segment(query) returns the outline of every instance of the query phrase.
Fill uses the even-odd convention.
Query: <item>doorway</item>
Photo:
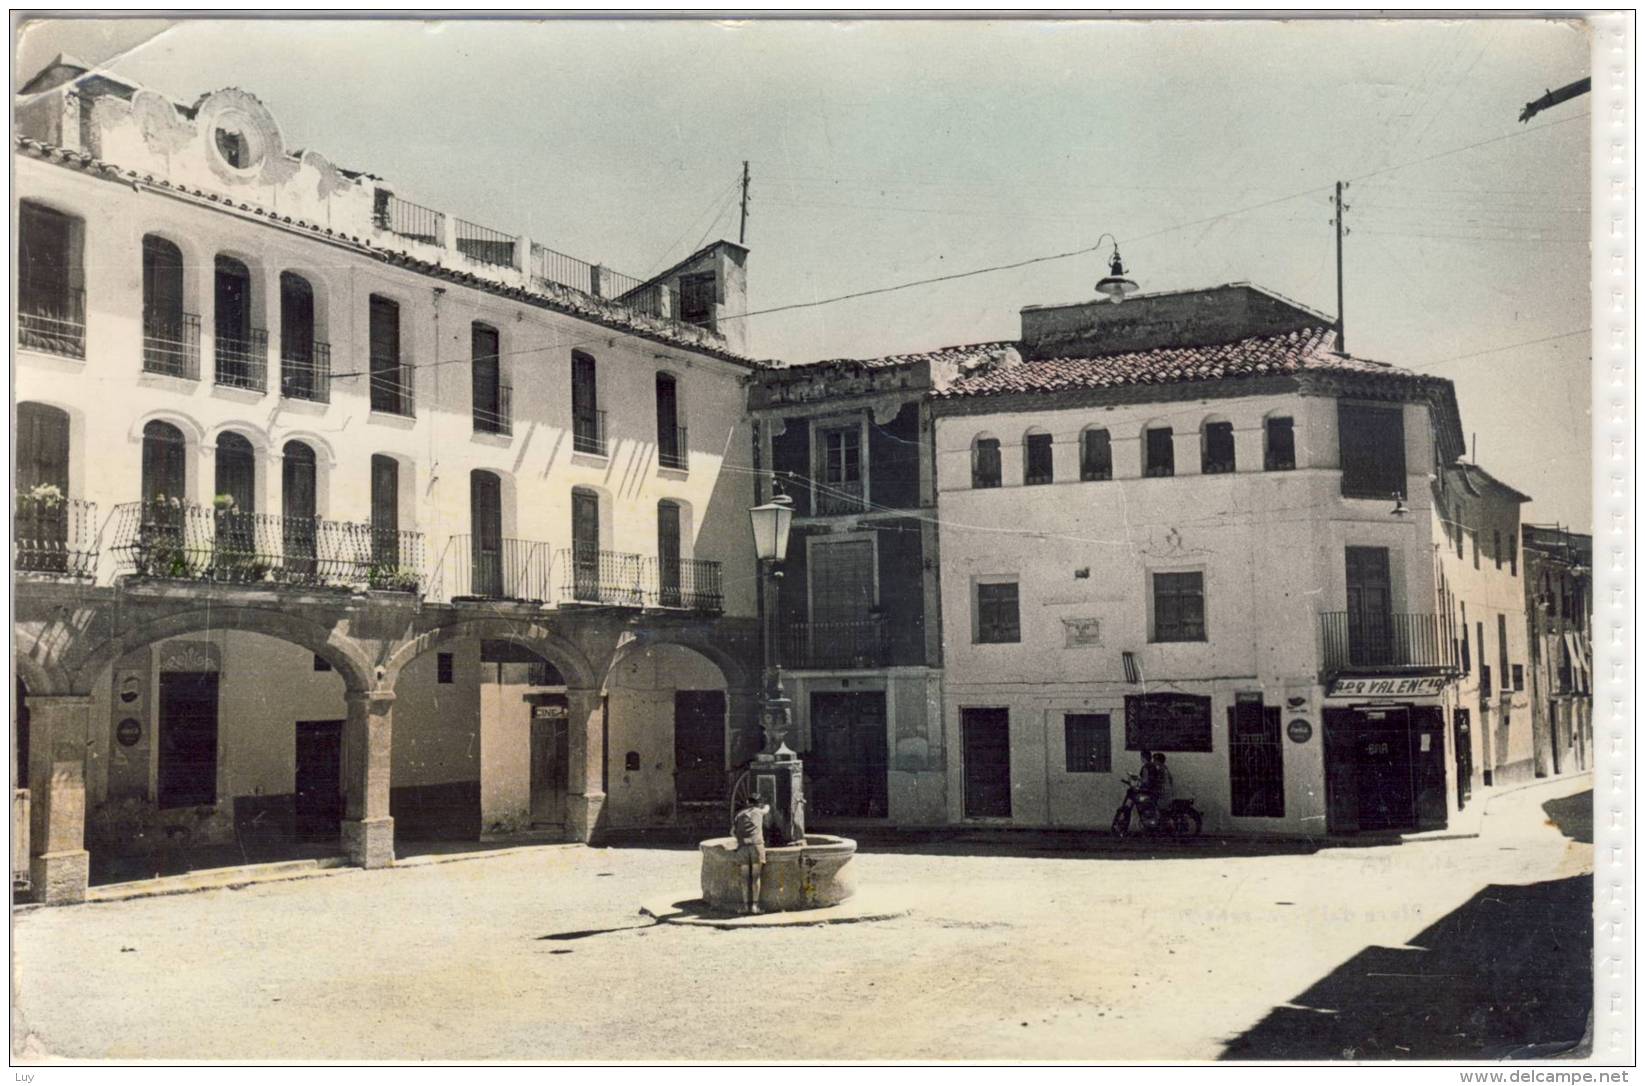
[[[1453,712],[1453,744],[1456,776],[1457,806],[1459,811],[1463,809],[1471,795],[1472,761],[1472,748],[1470,714],[1469,708],[1455,708]]]
[[[161,808],[216,804],[216,790],[219,674],[215,672],[163,672],[160,676],[159,699],[158,804]]]
[[[1392,605],[1389,551],[1385,547],[1346,547],[1346,585],[1349,661],[1352,666],[1380,665],[1401,662],[1394,657],[1395,646],[1392,634]]]
[[[966,818],[1010,818],[1011,812],[1009,710],[1004,708],[968,708],[961,710],[961,724],[963,736],[964,814]]]
[[[298,721],[295,726],[294,834],[297,840],[306,842],[336,840],[339,836],[343,810],[342,777],[342,731],[344,722],[340,720]]]
[[[533,826],[556,826],[565,824],[568,787],[569,750],[569,704],[565,695],[533,695],[530,740],[530,813]]]
[[[882,818],[887,816],[887,724],[884,692],[813,692],[810,709],[811,742],[806,761],[807,789],[812,812],[821,817]]]
[[[726,704],[724,691],[716,690],[677,690],[674,695],[675,793],[676,803],[719,803],[726,800],[725,759]]]
[[[1238,694],[1235,705],[1228,709],[1230,736],[1229,752],[1231,815],[1238,817],[1283,817],[1285,813],[1283,755],[1279,706],[1265,706],[1261,695]]]

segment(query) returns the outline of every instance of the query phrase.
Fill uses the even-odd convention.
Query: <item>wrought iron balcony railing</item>
[[[514,236],[458,218],[455,221],[455,243],[458,251],[479,263],[513,268],[518,239]]]
[[[594,411],[574,416],[573,425],[573,451],[600,456],[608,455],[606,435],[606,411]]]
[[[222,386],[265,392],[267,388],[268,339],[266,329],[218,327],[215,338],[215,383]]]
[[[14,570],[20,573],[49,574],[77,578],[90,578],[95,576],[99,553],[96,535],[96,506],[93,502],[67,498],[39,498],[22,493],[16,500],[14,523]]]
[[[490,546],[477,544],[473,535],[450,536],[442,564],[442,579],[447,600],[506,600],[541,603],[551,599],[550,559],[552,550],[547,543],[503,537]]]
[[[848,482],[826,482],[818,480],[812,483],[814,515],[823,516],[862,513],[866,507],[863,485],[860,480]]]
[[[512,388],[507,385],[498,385],[495,399],[488,404],[477,400],[472,406],[473,431],[508,436],[512,434]]]
[[[780,630],[781,664],[787,668],[820,669],[856,669],[884,667],[889,663],[889,640],[883,616],[849,621],[801,621],[788,624]]]
[[[329,403],[331,375],[330,344],[315,341],[282,345],[281,365],[281,395],[286,398]]]
[[[24,281],[19,285],[17,323],[19,347],[75,358],[85,358],[85,297],[84,290],[44,287]]]
[[[415,416],[413,371],[410,365],[394,360],[373,359],[371,364],[370,385],[370,410],[408,417]]]
[[[200,582],[281,585],[300,587],[416,591],[421,589],[422,545],[420,533],[375,529],[365,524],[224,510],[163,499],[122,504],[115,509],[112,549],[120,556],[120,572],[153,578]]]
[[[624,607],[644,607],[647,596],[643,555],[578,548],[569,548],[559,551],[558,562],[561,572],[560,602],[594,604]]]
[[[682,425],[677,425],[670,431],[665,431],[659,435],[658,450],[658,462],[661,467],[679,470],[687,470],[689,466],[688,428]]]
[[[647,558],[644,577],[647,587],[647,601],[650,605],[668,609],[681,609],[712,613],[723,611],[723,595],[721,581],[721,564],[717,561],[690,559]]]
[[[1449,640],[1444,634],[1440,617],[1433,614],[1408,614],[1341,611],[1320,613],[1325,671],[1332,672],[1353,668],[1445,668],[1453,666]]]
[[[200,317],[195,314],[147,309],[143,318],[143,368],[145,372],[192,380],[199,379],[199,359]]]
[[[435,245],[444,245],[444,214],[399,198],[385,190],[377,189],[375,199],[374,220],[377,227],[414,241]]]

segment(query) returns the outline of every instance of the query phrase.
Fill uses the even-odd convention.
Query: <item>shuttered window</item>
[[[1145,456],[1144,475],[1150,477],[1165,477],[1174,475],[1174,450],[1173,431],[1170,427],[1149,428],[1145,433]]]
[[[997,439],[985,438],[977,441],[973,451],[972,482],[973,488],[995,488],[1001,486],[1001,463],[1000,444]]]
[[[1388,407],[1339,402],[1339,444],[1342,475],[1341,492],[1345,497],[1387,499],[1403,494],[1406,483],[1405,447],[1402,407]]]
[[[1090,429],[1082,433],[1081,450],[1081,479],[1085,481],[1098,481],[1112,479],[1112,453],[1110,435],[1106,429]]]

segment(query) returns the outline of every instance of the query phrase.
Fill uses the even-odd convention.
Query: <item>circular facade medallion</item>
[[[127,747],[135,746],[140,740],[142,736],[142,725],[136,718],[127,718],[120,721],[116,728],[116,738],[121,745]]]
[[[1306,719],[1297,718],[1290,721],[1287,726],[1287,735],[1295,743],[1306,743],[1313,735],[1313,725]]]

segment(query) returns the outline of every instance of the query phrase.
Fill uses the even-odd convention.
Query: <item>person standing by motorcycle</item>
[[[1157,811],[1162,813],[1169,810],[1175,798],[1173,777],[1166,765],[1167,758],[1163,752],[1152,754],[1155,770],[1156,789],[1153,797]]]
[[[1144,749],[1141,753],[1142,761],[1138,774],[1139,782],[1139,791],[1138,813],[1145,826],[1152,827],[1157,821],[1161,808],[1158,801],[1159,792],[1161,785],[1160,774],[1162,769],[1161,756]]]

